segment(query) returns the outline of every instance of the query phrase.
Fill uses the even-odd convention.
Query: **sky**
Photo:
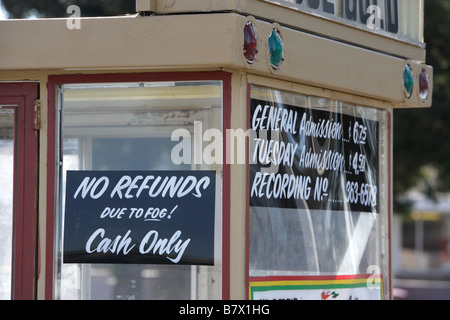
[[[0,2],[0,20],[2,19],[6,19],[6,13],[4,9],[3,8],[1,1]]]

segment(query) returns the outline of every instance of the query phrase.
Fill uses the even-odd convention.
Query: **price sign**
[[[250,154],[251,160],[250,195],[252,206],[289,208],[304,208],[324,210],[348,210],[366,212],[378,212],[379,201],[378,186],[378,140],[379,122],[354,115],[319,110],[255,99],[251,99],[251,128],[255,133]]]

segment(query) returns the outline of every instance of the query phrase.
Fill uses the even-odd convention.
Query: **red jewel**
[[[425,69],[422,69],[421,73],[419,75],[419,81],[420,97],[422,100],[426,100],[428,98],[429,90],[429,80],[428,75]]]
[[[244,43],[243,52],[244,56],[249,63],[253,63],[255,60],[256,55],[258,50],[257,49],[257,32],[256,28],[253,23],[249,21],[250,22],[247,22],[244,28]]]

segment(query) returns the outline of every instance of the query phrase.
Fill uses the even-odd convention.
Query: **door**
[[[37,182],[37,152],[38,124],[35,120],[38,84],[31,82],[24,83],[0,83],[0,208],[0,269],[0,300],[19,299],[35,299],[35,282],[37,270],[36,232],[37,208],[36,188]]]

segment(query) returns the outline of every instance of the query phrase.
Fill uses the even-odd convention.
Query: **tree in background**
[[[113,16],[136,13],[135,0],[53,0],[1,0],[3,6],[8,13],[10,18],[25,18],[31,15],[44,18],[68,17],[66,10],[71,5],[77,5],[81,10],[82,16],[88,17],[99,16]]]
[[[399,196],[414,187],[421,186],[421,190],[434,199],[439,192],[450,190],[450,123],[446,123],[450,118],[450,91],[447,87],[450,81],[450,0],[425,0],[425,20],[424,36],[427,47],[427,63],[434,67],[434,80],[433,107],[429,109],[412,109],[394,110],[394,195],[397,211],[402,208]],[[8,12],[11,18],[23,18],[32,14],[41,17],[67,17],[66,8],[74,4],[80,7],[82,16],[97,16],[120,15],[135,12],[135,0],[2,0],[3,6]]]
[[[424,38],[427,46],[427,64],[432,65],[434,70],[434,86],[432,107],[428,109],[414,109],[394,110],[394,194],[396,198],[412,188],[421,185],[420,190],[434,200],[439,192],[450,191],[450,91],[448,87],[450,79],[450,0],[425,0]],[[396,201],[398,211],[402,209],[400,201]]]

